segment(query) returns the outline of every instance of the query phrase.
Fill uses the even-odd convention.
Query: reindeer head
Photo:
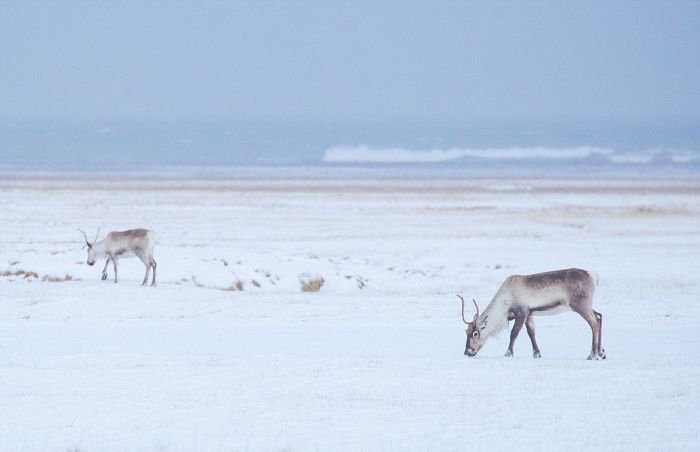
[[[83,235],[85,240],[85,244],[83,248],[87,247],[88,253],[87,264],[91,266],[95,264],[96,260],[96,254],[92,247],[97,240],[100,232],[100,228],[98,228],[98,231],[94,240],[92,243],[88,241],[87,237],[84,231],[78,229]]]
[[[466,321],[464,314],[464,300],[462,296],[456,295],[461,299],[462,309],[462,319],[466,326],[466,330],[467,340],[464,354],[470,357],[474,357],[483,345],[484,341],[481,335],[482,331],[485,327],[485,323],[481,322],[481,323],[478,322],[479,316],[479,307],[474,299],[472,300],[476,308],[476,314],[471,322]]]

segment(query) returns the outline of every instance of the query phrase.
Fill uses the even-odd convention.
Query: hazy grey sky
[[[410,119],[423,120],[514,119],[532,117],[657,117],[680,116],[700,118],[700,2],[445,2],[323,1],[239,2],[17,2],[0,0],[0,116],[8,118],[151,118],[174,119],[219,118],[267,118],[313,120],[379,120]]]

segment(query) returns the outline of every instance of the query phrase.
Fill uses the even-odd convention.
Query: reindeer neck
[[[104,238],[102,241],[96,242],[92,245],[92,248],[95,253],[100,256],[105,254],[105,247]]]
[[[488,337],[496,334],[508,326],[508,311],[509,307],[505,299],[497,295],[480,315],[477,322],[485,326],[481,333],[483,337]]]

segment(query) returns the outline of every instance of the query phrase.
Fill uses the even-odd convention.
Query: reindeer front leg
[[[103,269],[101,278],[103,281],[107,279],[108,275],[106,270],[111,258],[108,256]]]
[[[118,281],[117,261],[117,260],[115,256],[111,255],[109,256],[111,260],[112,260],[115,274],[115,277],[114,279],[115,285]]]
[[[153,274],[151,286],[156,286],[156,270],[157,264],[156,262],[152,257],[150,261],[153,270]]]
[[[507,351],[505,355],[507,357],[513,357],[513,351],[514,343],[524,323],[525,323],[526,315],[519,313],[515,317],[515,323],[511,332],[509,346]]]
[[[541,356],[540,350],[536,342],[534,324],[534,320],[531,315],[528,315],[526,319],[526,326],[527,332],[531,341],[532,346],[533,350],[533,358],[540,358]]]

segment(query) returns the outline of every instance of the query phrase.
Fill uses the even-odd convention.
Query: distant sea
[[[689,119],[636,120],[549,120],[449,122],[277,121],[135,121],[94,120],[86,121],[1,119],[0,124],[0,172],[70,172],[141,173],[190,176],[271,177],[442,176],[446,177],[516,175],[629,175],[652,176],[656,174],[700,175],[700,122]]]

